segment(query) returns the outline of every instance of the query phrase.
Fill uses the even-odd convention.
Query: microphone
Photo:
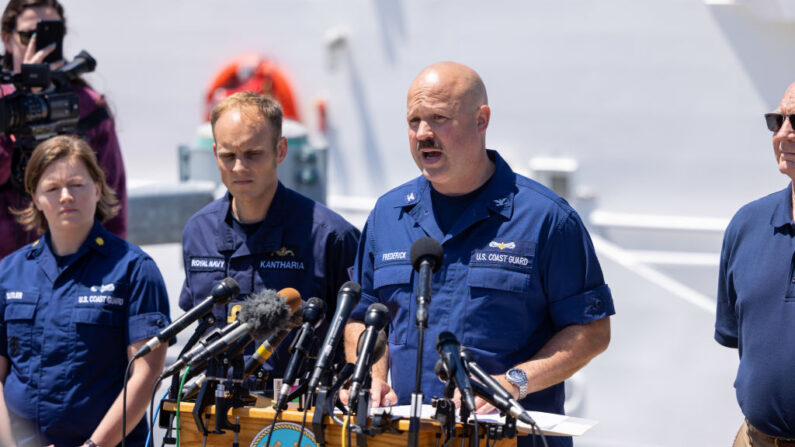
[[[240,291],[238,283],[232,277],[227,277],[212,288],[210,295],[199,304],[181,316],[175,321],[165,328],[156,336],[147,341],[134,355],[133,360],[137,359],[147,354],[156,348],[162,343],[170,341],[178,333],[194,322],[201,318],[211,311],[215,305],[225,304],[237,297]]]
[[[344,326],[350,314],[361,298],[361,286],[352,280],[344,283],[338,293],[337,307],[322,345],[312,374],[308,383],[308,390],[310,395],[318,385],[322,375],[328,367],[339,343],[344,331]]]
[[[274,290],[266,289],[250,296],[243,302],[235,322],[225,327],[220,333],[220,337],[211,341],[205,339],[170,366],[161,374],[161,378],[167,377],[177,372],[184,366],[194,367],[204,362],[226,350],[244,335],[249,334],[252,339],[263,339],[280,330],[288,323],[290,309],[282,298]]]
[[[380,303],[373,303],[368,308],[364,317],[364,323],[366,327],[360,338],[357,350],[358,354],[353,374],[351,380],[349,404],[349,408],[355,411],[358,395],[369,371],[376,358],[374,350],[378,336],[386,325],[389,320],[389,311],[387,307]]]
[[[518,420],[530,425],[535,425],[535,421],[529,415],[521,406],[517,409],[506,399],[499,393],[494,392],[493,390],[477,381],[471,381],[473,392],[503,413],[508,414]],[[440,359],[435,366],[434,372],[441,381],[448,382],[450,378],[448,371],[442,359]]]
[[[279,393],[279,398],[275,406],[277,411],[283,409],[287,402],[291,387],[302,368],[305,359],[310,351],[312,344],[314,329],[323,319],[325,315],[325,302],[319,298],[313,297],[308,302],[304,311],[304,322],[301,326],[300,331],[295,338],[290,349],[292,354],[290,358],[283,377],[283,383]]]
[[[464,347],[460,347],[460,355],[466,369],[479,381],[483,383],[493,395],[490,400],[476,389],[473,391],[488,401],[502,412],[508,414],[517,419],[528,424],[534,424],[533,420],[517,400],[493,377],[487,373],[477,364],[474,357],[470,351]],[[477,382],[473,382],[473,388],[475,388]]]
[[[278,294],[283,297],[293,313],[289,320],[286,328],[271,336],[246,360],[243,379],[247,378],[257,370],[269,357],[278,345],[289,333],[292,328],[298,326],[302,320],[303,304],[299,292],[293,288],[286,288],[279,290]],[[204,369],[204,365],[200,364],[192,368],[190,376],[194,377],[184,385],[182,397],[183,400],[187,399],[193,395],[197,391],[206,378],[206,373],[197,371]],[[231,358],[242,353],[247,345],[253,340],[250,334],[246,334],[235,342],[229,350],[227,356]],[[266,354],[260,352],[267,344],[271,351]],[[266,355],[260,362],[261,355]]]
[[[443,261],[443,250],[441,246],[435,239],[428,237],[424,237],[415,241],[412,245],[410,251],[410,260],[414,270],[418,272],[419,276],[416,291],[416,299],[418,306],[416,314],[416,322],[423,327],[427,327],[428,312],[428,308],[431,298],[431,286],[432,274],[439,270]]]
[[[304,318],[305,306],[298,291],[293,288],[286,288],[279,291],[279,295],[283,296],[292,313],[286,327],[267,338],[254,352],[245,362],[244,373],[244,378],[247,378],[266,362],[283,340],[288,336],[292,329],[299,326]]]
[[[455,336],[450,332],[446,331],[440,333],[437,338],[437,350],[450,376],[461,393],[462,397],[462,401],[466,404],[470,411],[474,412],[475,408],[474,397],[471,383],[461,360],[459,349],[460,345]]]
[[[375,344],[373,350],[373,363],[377,362],[386,352],[387,344],[387,337],[385,332],[382,330],[378,332]],[[364,339],[364,330],[359,336],[357,343],[357,350],[356,348],[357,355],[362,352],[363,345]]]

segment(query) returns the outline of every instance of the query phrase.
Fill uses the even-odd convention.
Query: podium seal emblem
[[[273,430],[270,443],[271,447],[317,447],[314,434],[309,429],[304,428],[300,446],[297,445],[301,432],[301,425],[287,422],[279,422],[273,426],[269,424],[256,435],[251,443],[251,447],[266,447],[266,443],[271,430]]]

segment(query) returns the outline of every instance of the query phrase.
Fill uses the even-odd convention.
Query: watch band
[[[522,399],[527,396],[528,388],[528,383],[527,376],[524,370],[517,368],[511,368],[506,374],[506,380],[519,388],[519,394],[518,399]],[[513,377],[512,378],[512,374],[517,374],[521,377],[518,380]]]
[[[92,447],[99,447],[97,444],[90,439],[87,439],[84,443],[83,445],[85,446]]]
[[[518,399],[520,400],[525,398],[527,394],[527,382],[526,380],[522,383],[518,384],[519,388],[519,395]],[[97,446],[93,446],[91,447],[95,447]]]

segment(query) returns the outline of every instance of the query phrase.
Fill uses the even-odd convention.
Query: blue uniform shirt
[[[132,343],[152,337],[170,323],[167,293],[160,272],[152,259],[137,247],[111,234],[96,221],[90,234],[75,256],[59,269],[51,246],[49,233],[5,258],[0,264],[0,354],[10,360],[10,366],[5,385],[5,399],[13,419],[18,445],[81,445],[92,433],[122,390],[124,373],[128,360],[126,349]],[[142,420],[128,437],[128,445],[143,445],[147,432],[147,422]]]
[[[720,263],[715,338],[721,345],[738,348],[740,362],[734,386],[739,404],[745,416],[753,425],[769,435],[795,438],[795,382],[792,375],[795,369],[795,267],[795,225],[792,221],[791,186],[746,205],[736,213],[725,232]]]
[[[604,280],[588,234],[577,215],[565,201],[540,184],[514,173],[495,151],[487,151],[497,168],[487,187],[476,196],[448,233],[443,235],[434,217],[430,183],[421,176],[381,196],[369,217],[362,235],[354,276],[362,285],[362,299],[350,318],[362,321],[366,308],[374,302],[384,303],[390,310],[392,319],[388,327],[389,355],[392,383],[401,404],[408,404],[414,385],[418,332],[415,323],[416,306],[414,274],[409,258],[412,242],[429,235],[440,242],[444,250],[444,265],[433,275],[428,327],[425,336],[422,384],[425,400],[442,395],[443,384],[432,373],[439,356],[435,349],[436,337],[442,331],[452,331],[461,344],[469,348],[482,366],[489,374],[499,374],[531,358],[555,333],[567,325],[588,323],[614,314],[610,291]],[[529,409],[563,414],[564,386],[560,384],[527,396],[521,403]]]
[[[192,216],[184,228],[183,237],[183,257],[186,276],[179,302],[181,309],[188,310],[206,298],[213,286],[227,276],[234,278],[240,286],[241,292],[238,301],[243,299],[249,294],[266,288],[279,290],[288,287],[297,289],[305,301],[314,296],[326,300],[326,322],[334,312],[339,287],[350,278],[349,270],[354,262],[360,232],[340,216],[322,205],[279,184],[266,217],[258,229],[248,236],[240,226],[233,224],[230,210],[231,198],[229,194],[211,203]],[[290,338],[281,344],[263,367],[267,370],[275,370],[271,377],[281,377],[289,359],[287,351]],[[226,323],[228,309],[232,304],[217,306],[213,310],[220,327]],[[321,337],[324,332],[322,327],[318,331]],[[251,344],[248,353],[255,348]]]

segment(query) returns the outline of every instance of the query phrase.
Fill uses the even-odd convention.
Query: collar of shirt
[[[218,214],[218,233],[216,241],[217,248],[221,252],[232,252],[236,256],[242,256],[257,253],[270,252],[281,248],[283,230],[287,213],[287,190],[280,181],[265,218],[261,223],[259,229],[249,236],[234,229],[232,223],[226,220],[230,212],[231,202],[231,196],[227,191]]]
[[[453,226],[445,237],[434,218],[431,197],[431,184],[424,176],[420,176],[405,187],[393,206],[401,208],[419,224],[427,234],[442,243],[467,229],[472,225],[489,217],[492,213],[500,215],[506,220],[510,220],[513,214],[515,189],[515,174],[501,156],[495,150],[487,150],[488,157],[495,163],[496,168],[488,187],[475,197],[472,203]]]
[[[786,226],[793,227],[792,204],[792,182],[786,188],[778,193],[778,201],[771,217],[770,224],[775,228],[780,228]]]
[[[55,281],[61,271],[58,266],[54,252],[52,250],[51,233],[48,231],[36,241],[30,245],[27,255],[27,259],[36,259],[40,267],[51,281]],[[76,253],[71,263],[84,256],[86,252],[93,251],[103,256],[107,256],[111,251],[112,236],[96,219],[88,236]]]

